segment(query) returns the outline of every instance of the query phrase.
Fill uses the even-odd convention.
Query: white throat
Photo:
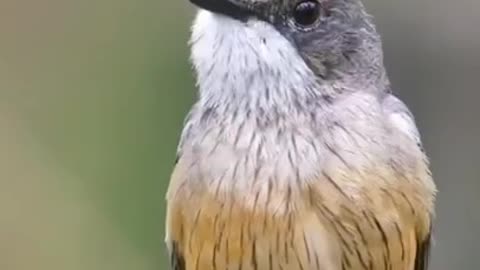
[[[315,93],[315,76],[305,63],[294,46],[271,25],[265,22],[252,19],[245,23],[224,16],[201,10],[198,14],[193,27],[192,42],[192,60],[197,73],[198,85],[200,89],[200,106],[219,108],[223,105],[236,106],[248,109],[260,108],[267,111],[276,105],[286,109],[301,100],[310,100]]]

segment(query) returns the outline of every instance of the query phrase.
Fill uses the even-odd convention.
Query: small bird
[[[197,78],[198,99],[186,120],[178,151],[178,159],[167,194],[166,242],[171,255],[172,270],[422,270],[427,269],[436,191],[414,119],[406,105],[393,95],[384,65],[381,40],[372,21],[360,0],[190,0],[200,8],[193,26],[191,41],[191,58]]]

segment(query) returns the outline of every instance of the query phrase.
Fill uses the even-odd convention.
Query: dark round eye
[[[293,17],[296,23],[301,26],[309,26],[313,24],[317,21],[321,14],[321,7],[319,3],[315,0],[306,0],[299,2],[295,7],[293,11]]]

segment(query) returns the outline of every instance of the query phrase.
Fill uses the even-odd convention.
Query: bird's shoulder
[[[421,137],[418,129],[416,124],[415,117],[405,103],[399,98],[392,94],[388,94],[382,99],[381,104],[384,113],[387,118],[388,122],[397,130],[401,132],[412,140],[416,142],[421,147]]]

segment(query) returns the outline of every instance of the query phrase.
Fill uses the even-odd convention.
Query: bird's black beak
[[[216,13],[224,15],[238,20],[245,21],[250,17],[254,16],[253,11],[246,7],[244,4],[240,3],[243,0],[189,0],[194,4],[200,8]]]

